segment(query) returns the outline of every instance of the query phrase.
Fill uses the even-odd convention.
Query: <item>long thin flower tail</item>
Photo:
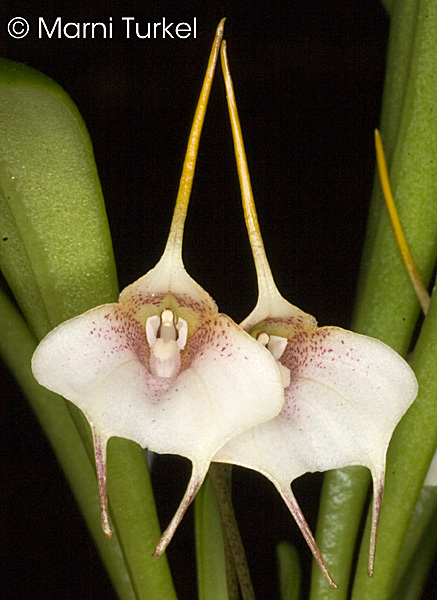
[[[226,51],[226,40],[222,42],[221,57],[221,62],[224,75],[230,119],[232,128],[237,166],[242,196],[245,219],[257,272],[259,296],[259,303],[265,300],[271,300],[272,296],[282,297],[277,289],[267,258],[261,234],[254,200],[242,134],[234,92]]]
[[[210,55],[209,60],[200,95],[193,120],[181,176],[176,203],[165,253],[170,252],[181,259],[182,244],[184,225],[194,177],[196,162],[200,140],[208,102],[224,29],[225,19],[222,19],[217,28]]]
[[[206,474],[207,469],[203,466],[200,470],[194,462],[193,465],[193,469],[189,484],[182,500],[171,522],[162,535],[152,555],[156,558],[160,557],[165,551],[188,508],[194,499],[201,486]]]

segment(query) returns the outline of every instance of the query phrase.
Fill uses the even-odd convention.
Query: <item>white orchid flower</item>
[[[118,302],[97,307],[60,325],[45,337],[34,354],[32,366],[36,379],[47,388],[62,395],[82,410],[90,424],[93,433],[103,530],[111,536],[106,493],[106,446],[110,437],[117,436],[131,440],[155,452],[181,455],[193,461],[191,479],[179,508],[156,548],[154,556],[159,556],[165,549],[184,514],[200,487],[215,453],[230,439],[279,413],[283,403],[283,388],[275,360],[270,353],[225,315],[219,314],[212,298],[186,273],[182,260],[183,229],[192,185],[200,136],[224,26],[223,20],[218,27],[191,132],[170,233],[163,256],[154,269],[122,291]]]
[[[270,421],[259,425],[230,441],[217,452],[214,461],[240,465],[261,472],[275,485],[295,519],[331,586],[335,587],[311,532],[289,485],[302,474],[360,464],[370,469],[374,487],[372,526],[368,572],[372,575],[380,510],[384,484],[386,453],[394,429],[417,395],[417,381],[411,368],[394,350],[378,340],[335,327],[318,327],[315,318],[287,302],[277,290],[266,256],[258,223],[225,46],[222,42],[222,62],[246,222],[257,272],[259,296],[255,309],[240,325],[270,350],[278,365],[285,390],[285,402],[279,415]]]

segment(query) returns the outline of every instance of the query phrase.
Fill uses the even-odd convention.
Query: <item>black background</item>
[[[225,34],[260,221],[273,272],[284,297],[317,317],[319,323],[349,326],[373,175],[373,129],[378,125],[389,21],[377,0],[311,0],[291,2],[125,2],[122,6],[113,0],[104,3],[16,2],[13,8],[0,8],[0,55],[26,63],[55,79],[74,99],[89,129],[106,202],[121,289],[157,264],[167,237],[189,130],[215,29],[220,17],[227,16]],[[5,485],[7,571],[13,578],[6,586],[6,598],[79,599],[115,598],[49,448],[22,396],[8,374],[2,371],[2,421],[5,441],[3,481]],[[240,322],[256,303],[256,280],[244,224],[220,66],[214,83],[202,139],[184,243],[184,259],[188,272],[214,297],[221,310]],[[287,539],[299,545],[306,569],[311,557],[278,494],[260,475],[235,469],[235,502],[258,598],[276,597],[274,547],[278,540]],[[189,462],[172,457],[161,457],[153,474],[163,526],[169,521],[188,479]],[[191,514],[187,515],[168,552],[181,600],[196,597]],[[64,22],[113,21],[113,39],[38,39],[38,16],[50,24],[60,15]],[[126,39],[121,16],[134,16],[137,21],[197,22],[197,39]],[[311,525],[315,524],[320,476],[306,476],[293,486]],[[14,16],[26,17],[32,27],[26,39],[14,40],[7,35],[6,24]]]

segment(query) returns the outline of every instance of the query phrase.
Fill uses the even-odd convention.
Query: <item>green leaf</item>
[[[396,581],[394,585],[395,591],[392,598],[406,598],[406,588],[410,589],[413,578],[416,584],[420,581],[419,589],[421,589],[424,579],[431,562],[434,558],[437,547],[437,486],[426,486],[422,488],[419,500],[416,505],[399,559],[396,571]]]
[[[381,131],[387,155],[393,192],[408,244],[424,281],[429,282],[437,258],[437,206],[435,200],[437,189],[437,109],[435,91],[437,84],[437,6],[434,0],[406,0],[393,3],[389,49],[381,124]],[[427,333],[422,331],[420,347],[428,349],[416,351],[414,364],[420,387],[419,398],[396,430],[388,456],[386,486],[377,549],[374,579],[369,580],[365,566],[368,543],[368,531],[364,533],[357,586],[354,591],[354,599],[379,598],[390,592],[393,574],[410,516],[416,502],[427,466],[435,446],[435,434],[431,432],[436,425],[431,403],[436,370],[431,368],[432,355],[426,358],[426,352],[433,352],[432,340],[433,332],[428,315]],[[419,312],[419,305],[401,258],[377,181],[375,185],[362,264],[354,326],[355,330],[381,339],[403,355],[407,354]],[[326,477],[317,535],[328,541],[336,537],[337,515],[355,515],[357,520],[363,506],[366,485],[358,472],[342,486],[335,475]],[[334,575],[346,595],[350,574],[350,560],[341,560],[342,555],[353,553],[357,531],[357,526],[339,529],[335,544],[330,546],[321,541],[321,550],[331,555]],[[315,572],[313,582],[316,590],[312,600],[329,597],[317,583],[318,576]],[[391,545],[385,543],[389,535],[393,536]],[[406,476],[406,480],[398,479],[401,473]],[[348,498],[347,489],[353,490]]]
[[[382,4],[383,4],[388,14],[391,15],[393,10],[393,8],[394,0],[382,0]]]
[[[437,254],[437,206],[434,200],[437,189],[437,122],[435,90],[437,83],[436,56],[437,46],[435,2],[425,0],[421,2],[416,2],[414,7],[409,0],[407,10],[403,9],[393,22],[393,28],[397,23],[405,37],[392,34],[390,38],[398,42],[395,47],[391,46],[388,68],[396,68],[396,77],[387,75],[387,82],[398,81],[399,89],[395,90],[393,85],[388,85],[387,94],[394,94],[394,99],[390,102],[384,98],[384,102],[387,107],[383,112],[385,119],[381,124],[381,131],[384,142],[387,133],[390,179],[396,205],[408,244],[423,280],[428,284],[434,267]],[[403,263],[382,199],[377,199],[379,214],[375,220],[370,222],[371,258],[364,261],[357,305],[355,328],[360,332],[378,337],[404,355],[407,351],[419,311],[417,299]]]
[[[50,79],[22,65],[1,59],[0,64],[0,202],[0,265],[26,317],[40,337],[57,324],[97,304],[116,299],[118,291],[113,253],[102,194],[93,155],[91,143],[84,124],[75,106],[65,92]]]
[[[313,560],[310,596],[310,600],[346,600],[349,596],[349,580],[357,537],[362,517],[363,506],[367,496],[370,479],[370,474],[368,470],[362,467],[348,467],[326,472],[322,491],[316,535],[317,541],[333,578],[338,586],[338,590],[332,590],[323,576],[317,563]]]
[[[437,379],[435,375],[435,367],[437,356],[437,303],[434,295],[415,350],[412,364],[419,382],[419,392],[418,397],[409,410],[395,432],[388,453],[386,485],[382,507],[374,575],[371,580],[365,573],[366,535],[361,549],[354,588],[354,599],[363,600],[370,597],[375,599],[386,598],[393,588],[400,554],[408,529],[409,523],[419,496],[424,479],[437,444]]]
[[[298,600],[300,591],[301,572],[298,553],[295,548],[286,542],[281,542],[277,547],[277,555],[280,589],[280,596],[281,600]]]
[[[437,515],[434,514],[429,526],[422,539],[420,545],[409,564],[404,577],[396,591],[390,598],[390,600],[419,600],[423,598],[422,591],[431,567],[435,563],[435,559],[437,548]]]
[[[91,463],[63,399],[40,386],[33,377],[30,367],[30,361],[37,344],[36,339],[19,313],[0,289],[0,354],[19,383],[48,438],[59,463],[64,472],[89,529],[93,536],[103,561],[107,569],[120,600],[134,600],[135,598],[116,534],[110,541],[104,535],[101,527],[98,497],[95,474]]]
[[[437,257],[437,207],[435,201],[437,189],[437,109],[435,93],[437,82],[436,58],[437,54],[437,4],[431,0],[422,0],[415,3],[415,9],[403,14],[403,19],[414,19],[414,39],[409,56],[407,77],[402,105],[397,109],[402,111],[390,173],[394,195],[408,243],[423,278],[428,282]],[[383,501],[374,576],[371,581],[365,574],[364,563],[366,543],[362,546],[353,598],[386,598],[392,589],[398,559],[426,472],[437,442],[437,426],[435,361],[437,356],[437,309],[435,298],[424,323],[415,350],[412,364],[419,382],[419,396],[395,432],[388,455],[385,497]],[[367,333],[375,331],[397,349],[405,352],[410,341],[415,320],[413,306],[417,301],[400,262],[399,251],[390,240],[390,226],[385,227],[383,213],[373,252],[373,259],[366,274],[357,323],[359,328]]]
[[[33,70],[8,60],[0,60],[0,232],[0,265],[24,314],[39,338],[62,321],[100,303],[115,300],[118,294],[114,259],[102,194],[93,155],[91,143],[84,124],[75,106],[66,94],[52,80]]]
[[[78,110],[62,89],[50,79],[25,66],[5,60],[0,60],[0,266],[29,325],[39,339],[57,324],[96,305],[116,300],[118,293],[115,267],[109,230],[90,140]],[[144,452],[126,440],[114,440],[108,456],[110,500],[113,507],[113,521],[122,552],[114,577],[124,583],[137,600],[145,599],[176,598],[165,557],[158,560],[151,558],[152,540],[156,543],[160,533]],[[51,395],[52,401],[44,400],[44,415],[38,402],[34,407],[50,440],[58,434],[59,418],[63,418],[58,453],[69,457],[62,463],[71,482],[75,468],[81,470],[86,452],[77,432],[78,427],[89,457],[92,453],[89,441],[89,428],[82,414]],[[92,533],[102,555],[107,552],[108,542],[103,538],[96,511],[98,507],[96,478],[88,460],[88,468],[82,467],[89,478],[86,488],[95,490],[82,502],[82,509],[93,514]]]
[[[208,475],[195,499],[195,536],[199,600],[228,600],[225,555],[220,511],[216,495],[210,478]]]

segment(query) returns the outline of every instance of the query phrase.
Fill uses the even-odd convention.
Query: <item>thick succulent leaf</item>
[[[66,93],[51,79],[24,65],[0,58],[0,231],[0,266],[27,320],[39,338],[43,337],[52,327],[100,302],[113,300],[118,290],[111,242],[104,204],[90,139],[78,110]]]

